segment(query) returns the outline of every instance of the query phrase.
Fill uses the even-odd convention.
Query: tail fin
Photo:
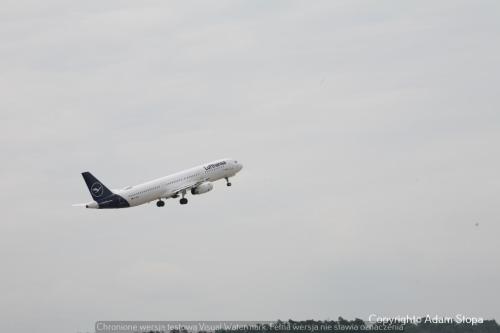
[[[101,201],[105,198],[113,194],[113,192],[111,191],[96,178],[89,172],[83,172],[82,175],[92,196],[92,197],[96,202],[100,202]]]

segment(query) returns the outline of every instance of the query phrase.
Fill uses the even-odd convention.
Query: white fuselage
[[[179,172],[171,175],[133,186],[129,186],[119,190],[113,190],[113,193],[118,195],[128,202],[130,207],[136,206],[159,199],[166,198],[175,197],[180,194],[184,194],[189,190],[197,186],[206,182],[213,182],[222,179],[232,177],[242,169],[242,165],[233,159],[222,159]]]

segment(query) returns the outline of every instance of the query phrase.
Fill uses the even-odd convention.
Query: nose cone
[[[238,173],[240,170],[241,172],[241,170],[243,167],[244,166],[240,163],[238,163],[237,168]]]

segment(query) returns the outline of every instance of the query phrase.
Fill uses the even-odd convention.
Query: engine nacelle
[[[191,194],[196,195],[205,193],[211,191],[213,188],[213,184],[208,182],[207,183],[203,183],[194,188],[191,189]]]

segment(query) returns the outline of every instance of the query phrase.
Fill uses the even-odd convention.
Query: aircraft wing
[[[177,188],[169,191],[170,192],[166,193],[167,196],[171,196],[180,193],[180,192],[189,190],[203,183],[209,179],[207,178],[204,179],[200,181],[184,184],[183,184]]]

